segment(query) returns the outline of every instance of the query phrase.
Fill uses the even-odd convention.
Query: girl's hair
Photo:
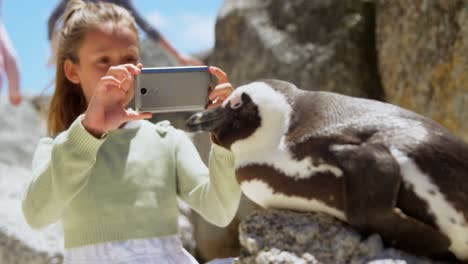
[[[87,105],[85,97],[80,85],[70,82],[66,77],[64,71],[64,64],[67,59],[78,65],[79,61],[78,51],[81,46],[86,33],[89,28],[108,22],[112,22],[121,27],[127,27],[135,31],[138,39],[138,33],[135,21],[130,12],[123,8],[114,4],[98,2],[97,3],[85,2],[81,0],[71,0],[67,5],[67,9],[62,19],[62,28],[53,41],[56,41],[55,46],[56,69],[55,90],[52,97],[49,108],[47,124],[47,132],[51,136],[66,130],[78,116],[86,110]]]

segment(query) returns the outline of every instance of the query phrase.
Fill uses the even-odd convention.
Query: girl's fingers
[[[210,89],[208,97],[209,101],[210,99],[210,103],[207,107],[207,109],[209,109],[221,105],[226,98],[232,93],[233,89],[232,85],[229,83],[228,78],[226,73],[219,68],[218,67],[210,66],[208,69],[211,74],[215,75],[218,81],[218,85],[213,89]]]
[[[112,75],[118,78],[122,81],[124,79],[133,79],[133,76],[137,74],[141,73],[141,69],[136,66],[132,64],[124,64],[122,65],[114,66],[110,67],[106,75]]]
[[[210,66],[208,69],[211,74],[215,75],[218,81],[218,84],[228,83],[228,81],[227,74],[219,68],[214,66]]]
[[[134,75],[140,74],[141,70],[136,66],[132,64],[126,64],[122,65],[116,66],[109,68],[107,75],[111,75],[114,76],[120,80],[122,84],[129,81],[133,81],[134,77]],[[129,91],[127,90],[133,86],[131,85],[126,84],[128,85],[122,85],[120,86],[125,92]]]
[[[211,100],[213,100],[218,97],[223,99],[223,100],[229,96],[232,93],[233,89],[232,85],[229,83],[225,83],[218,85],[213,89],[209,92],[209,94],[208,98]]]
[[[209,109],[217,106],[221,105],[230,94],[226,93],[227,94],[222,94],[217,97],[216,97],[208,103],[208,104],[205,108]]]
[[[215,100],[215,102],[208,105],[206,108],[209,109],[216,107],[222,104],[222,100]]]
[[[106,76],[112,76],[123,82],[128,79],[130,79],[132,78],[132,74],[130,72],[127,68],[118,66],[113,66],[115,67],[110,67],[107,73],[106,72]]]
[[[148,112],[145,112],[139,113],[135,111],[131,110],[126,110],[126,121],[133,121],[143,119],[148,119],[152,117],[152,113]]]
[[[234,89],[230,83],[225,83],[218,85],[213,89],[211,90],[209,96],[207,97],[211,100],[213,100],[217,97],[220,96],[224,96],[224,99],[225,98],[231,94]],[[228,94],[225,96],[224,95]]]
[[[227,91],[225,92],[224,92],[216,94],[210,94],[209,96],[209,100],[212,101],[216,100],[220,101],[218,100],[224,101],[231,93],[231,91]]]
[[[233,88],[231,84],[232,83],[227,82],[226,83],[220,84],[215,87],[214,90],[221,90],[229,88],[229,89],[233,90]]]
[[[143,69],[143,65],[140,63],[138,63],[137,65],[137,69],[138,67],[141,71]]]
[[[128,70],[128,71],[134,75],[139,74],[141,72],[141,68],[138,67],[138,65],[130,64],[123,64],[125,65],[120,65],[124,67]]]
[[[107,101],[109,100],[112,101],[121,101],[126,95],[126,91],[120,87],[122,87],[122,82],[116,78],[112,76],[104,76],[100,81],[101,90],[101,94],[98,96],[100,97]]]
[[[103,87],[104,92],[107,92],[110,86],[113,86],[118,87],[121,85],[121,81],[116,78],[113,76],[105,76],[101,78],[100,83],[101,83],[100,86]]]

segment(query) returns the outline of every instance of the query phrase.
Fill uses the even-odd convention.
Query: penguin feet
[[[392,209],[385,209],[380,212],[370,213],[367,224],[369,224],[367,228],[381,234],[385,242],[390,246],[408,251],[420,255],[431,256],[435,256],[447,253],[450,243],[449,238],[434,228],[404,214],[397,208]]]

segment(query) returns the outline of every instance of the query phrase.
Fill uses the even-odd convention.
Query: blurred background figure
[[[149,38],[160,45],[164,49],[176,58],[177,62],[181,65],[202,65],[201,61],[193,57],[183,55],[174,48],[160,33],[157,29],[153,26],[137,11],[133,5],[131,0],[88,0],[94,2],[100,1],[113,3],[123,7],[131,12],[138,26],[146,33]],[[48,37],[49,41],[52,41],[56,32],[57,25],[59,20],[63,14],[65,10],[68,0],[61,0],[51,14],[48,21]]]
[[[20,78],[19,71],[15,49],[13,47],[12,43],[4,26],[2,20],[0,15],[0,92],[3,84],[3,78],[4,72],[8,80],[9,98],[12,105],[17,105],[21,102],[20,87]],[[2,1],[0,0],[0,12],[1,8]]]

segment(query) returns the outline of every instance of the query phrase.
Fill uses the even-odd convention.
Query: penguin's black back
[[[295,145],[304,145],[308,141],[315,141],[328,142],[329,147],[334,144],[358,144],[367,143],[380,144],[389,148],[395,148],[407,155],[430,180],[438,187],[440,191],[451,204],[468,219],[468,144],[455,136],[435,121],[413,112],[394,105],[373,100],[352,97],[329,92],[315,92],[296,90],[293,96],[289,95],[293,109],[292,123],[287,134],[287,144],[294,148]],[[402,200],[409,199],[416,204],[407,209],[410,215],[415,214],[428,218],[425,202],[418,198],[412,192],[401,188]],[[324,153],[324,157],[330,157],[330,153]],[[422,206],[416,206],[419,200]]]

